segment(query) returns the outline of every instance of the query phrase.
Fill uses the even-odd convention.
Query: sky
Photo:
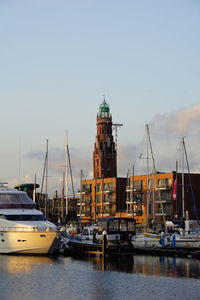
[[[136,174],[144,174],[147,154],[145,154],[145,124],[149,125],[157,171],[170,172],[175,169],[176,160],[181,159],[180,137],[185,137],[189,163],[191,172],[200,172],[200,134],[199,130],[200,114],[200,0],[194,0],[150,0],[78,0],[74,1],[64,0],[0,0],[0,104],[1,114],[0,181],[6,181],[12,186],[19,183],[34,182],[34,177],[41,185],[46,148],[46,142],[48,138],[48,193],[54,195],[56,190],[61,191],[63,174],[65,166],[65,132],[67,131],[74,182],[77,188],[80,181],[80,170],[82,169],[85,178],[92,178],[92,159],[96,130],[96,116],[104,94],[112,114],[113,122],[124,124],[118,130],[117,150],[118,154],[118,176],[125,177],[134,164]]]

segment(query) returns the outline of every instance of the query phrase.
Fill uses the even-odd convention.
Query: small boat
[[[185,248],[188,249],[199,250],[200,252],[200,236],[194,235],[188,234],[190,235],[181,235],[173,234],[170,239],[172,247],[174,248],[185,249]]]
[[[133,218],[112,217],[108,218],[102,218],[98,220],[97,225],[88,226],[84,228],[82,233],[69,239],[68,246],[66,249],[66,254],[78,255],[97,254],[102,254],[111,255],[115,254],[119,255],[124,254],[133,253],[133,246],[131,242],[132,236],[135,235],[136,229],[136,223]]]
[[[37,210],[35,204],[32,199],[28,196],[26,192],[16,190],[5,187],[5,184],[1,184],[0,189],[0,254],[49,254],[53,252],[57,243],[57,227],[46,219],[41,211]]]
[[[177,248],[189,248],[193,249],[200,250],[200,230],[199,221],[195,220],[189,220],[187,219],[183,221],[176,221],[178,220],[172,221],[168,221],[166,222],[168,230],[171,226],[172,231],[174,229],[177,231],[171,235],[170,239],[172,247]]]
[[[132,243],[134,248],[141,248],[146,247],[155,248],[159,248],[170,245],[170,239],[168,236],[161,232],[162,233],[152,233],[136,234],[136,235],[132,237]]]

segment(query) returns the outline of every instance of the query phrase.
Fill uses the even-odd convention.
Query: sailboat
[[[173,246],[177,248],[195,248],[199,249],[200,245],[200,228],[199,221],[197,217],[197,214],[195,202],[194,195],[192,187],[191,177],[189,168],[189,164],[187,155],[185,141],[185,137],[181,137],[182,153],[182,180],[181,184],[182,202],[182,220],[183,228],[181,228],[179,223],[174,221],[170,222],[166,222],[166,227],[170,227],[174,229],[178,229],[180,232],[180,234],[175,233],[171,236],[171,240],[173,240]],[[196,220],[190,220],[189,218],[189,214],[187,210],[185,210],[185,184],[184,163],[186,159],[186,162],[189,179],[189,182],[191,187],[192,201],[194,206],[196,218]],[[175,199],[177,202],[177,195],[175,195]],[[177,185],[177,182],[174,183]]]
[[[135,248],[146,247],[151,247],[149,248],[158,247],[162,247],[169,244],[169,239],[165,236],[163,232],[161,233],[157,233],[150,231],[150,226],[149,226],[151,221],[154,221],[155,215],[155,201],[154,197],[155,177],[157,172],[156,170],[155,159],[153,154],[153,150],[151,140],[149,128],[149,124],[146,124],[147,146],[147,158],[146,156],[147,162],[147,200],[146,207],[147,205],[146,214],[146,225],[145,232],[141,234],[136,234],[136,235],[132,237],[132,243]],[[153,185],[153,218],[154,219],[150,220],[150,213],[149,209],[150,199],[150,187],[151,189],[149,182],[149,159],[150,159],[148,151],[149,151],[149,147],[150,148],[152,163],[153,161],[153,178],[154,176]],[[159,190],[158,189],[158,194],[159,198],[163,221],[163,225],[165,222],[165,217],[163,209],[163,205],[161,199]]]

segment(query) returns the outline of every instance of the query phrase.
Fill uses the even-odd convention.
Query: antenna
[[[116,151],[117,153],[117,132],[118,128],[123,126],[123,124],[119,123],[112,123],[112,127],[113,126],[112,128],[115,132],[115,139]]]
[[[118,164],[117,161],[117,132],[118,128],[123,126],[123,124],[119,123],[112,123],[112,130],[116,131],[115,132],[115,144],[116,158],[116,169]]]

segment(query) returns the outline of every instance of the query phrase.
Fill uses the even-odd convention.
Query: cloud
[[[80,185],[80,171],[82,168],[84,178],[92,178],[93,173],[92,168],[92,153],[93,149],[88,149],[83,147],[79,148],[71,147],[69,149],[71,166],[73,181],[76,191]],[[63,174],[66,169],[65,152],[62,148],[49,147],[48,164],[48,180],[49,188],[53,193],[57,188],[57,190],[62,189],[63,179]],[[41,169],[44,169],[45,155],[44,151],[38,150],[34,150],[26,153],[25,158],[30,161],[34,161],[38,163],[42,166]],[[68,169],[69,186],[70,192],[72,192],[71,177],[69,163],[67,171]],[[41,185],[42,181],[42,176],[40,173],[37,178],[37,182]]]
[[[157,170],[163,172],[171,172],[175,170],[176,162],[178,160],[179,172],[181,172],[182,157],[180,141],[182,136],[186,136],[185,140],[189,163],[190,171],[193,172],[200,172],[199,154],[200,144],[200,134],[199,130],[200,118],[200,102],[190,107],[166,114],[156,114],[153,118],[149,125],[153,153]],[[134,165],[134,175],[139,175],[146,174],[147,170],[147,150],[145,132],[145,123],[144,127],[141,131],[141,141],[138,143],[120,144],[120,139],[118,142],[118,151],[117,155],[118,173],[118,177],[126,177],[129,169],[131,173]],[[70,147],[70,157],[74,184],[76,191],[80,185],[80,170],[83,169],[83,178],[93,178],[93,148],[83,146],[79,148]],[[61,190],[63,178],[63,172],[65,168],[65,154],[63,149],[57,148],[49,148],[49,185],[54,193],[56,188]],[[44,151],[35,150],[26,154],[26,159],[32,161],[38,162],[43,166],[45,155]],[[149,152],[148,157],[150,172],[153,172],[153,165],[149,147]],[[27,174],[23,180],[27,180],[31,179]],[[134,139],[134,129],[132,129],[131,135]],[[69,178],[69,184],[71,187],[71,182]]]
[[[25,154],[24,157],[24,158],[32,160],[37,160],[41,161],[44,160],[45,156],[45,155],[44,151],[38,150],[34,150],[32,151],[31,151]]]
[[[170,172],[176,169],[176,161],[178,161],[179,171],[180,173],[182,166],[182,159],[181,140],[184,135],[185,139],[186,150],[189,162],[189,167],[191,172],[200,172],[199,155],[200,141],[199,137],[200,111],[200,103],[198,103],[189,108],[176,111],[169,114],[156,114],[149,125],[149,128],[153,153],[155,159],[156,169],[163,172]],[[127,165],[129,159],[129,166],[132,161],[134,162],[137,173],[143,174],[145,169],[145,163],[147,166],[147,154],[146,137],[144,137],[139,144],[128,145],[121,147],[119,160],[122,160],[119,164],[119,172]],[[152,170],[153,170],[150,149],[148,155]],[[143,154],[140,160],[139,158],[139,153]]]
[[[179,110],[175,112],[173,112],[169,114],[159,114],[155,115],[151,122],[151,126],[153,130],[153,131],[157,131],[157,134],[165,134],[169,135],[181,136],[189,134],[194,134],[198,128],[198,125],[200,121],[200,103],[195,103],[192,107]]]
[[[191,108],[182,110],[178,112],[177,113],[177,123],[176,127],[178,132],[180,133],[184,131],[188,132],[192,125],[197,125],[197,124],[200,120],[200,103],[194,104]]]
[[[122,177],[127,176],[128,171],[130,171],[132,174],[133,166],[135,167],[133,168],[137,168],[138,163],[141,149],[140,151],[141,145],[140,144],[136,144],[120,145],[120,143],[119,141],[118,148],[117,158],[118,166],[118,176]]]
[[[20,184],[27,183],[32,183],[34,182],[34,178],[33,178],[32,174],[26,173],[20,180]],[[9,179],[8,183],[9,187],[14,187],[18,185],[19,183],[19,179],[15,178],[10,178],[12,179]]]

